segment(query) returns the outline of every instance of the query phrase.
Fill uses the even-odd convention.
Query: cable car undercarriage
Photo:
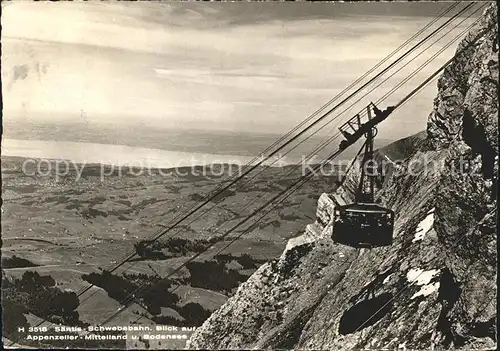
[[[356,115],[339,128],[345,139],[340,143],[340,148],[344,149],[356,142],[364,135],[366,139],[361,167],[361,174],[359,183],[356,191],[354,203],[335,207],[334,214],[332,238],[335,243],[358,248],[371,248],[391,245],[393,237],[394,212],[381,206],[376,202],[374,193],[377,170],[373,157],[373,142],[377,132],[376,125],[387,118],[395,107],[388,107],[385,111],[380,110],[371,102],[367,107],[368,121],[362,124],[360,116]],[[372,110],[375,115],[372,119]]]

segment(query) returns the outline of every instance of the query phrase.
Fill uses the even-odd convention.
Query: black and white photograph
[[[2,347],[8,349],[238,350],[497,350],[497,231],[499,51],[497,2],[490,1],[322,1],[12,1],[1,1],[1,307]]]

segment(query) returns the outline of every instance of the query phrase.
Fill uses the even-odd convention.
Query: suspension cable
[[[401,56],[380,72],[361,87],[357,89],[335,106],[329,110],[310,124],[300,132],[277,149],[270,153],[267,157],[251,167],[214,194],[212,196],[190,210],[179,219],[165,229],[160,231],[157,235],[153,237],[150,241],[155,241],[173,229],[181,223],[187,218],[209,203],[214,198],[230,188],[234,184],[239,180],[244,178],[245,176],[258,167],[266,160],[275,155],[282,149],[290,144],[325,118],[332,112],[349,100],[363,89],[385,73],[420,46],[458,17],[476,4],[470,3],[457,13],[450,18],[422,40],[413,46]],[[112,272],[116,270],[136,255],[136,252],[134,251],[108,272]],[[80,296],[88,290],[94,285],[91,285],[76,296]]]
[[[259,158],[262,157],[275,146],[299,129],[309,121],[346,93],[349,90],[386,62],[404,47],[410,43],[421,34],[439,20],[455,8],[460,2],[455,2],[445,10],[440,12],[434,19],[416,33],[414,34],[397,48],[390,53],[383,59],[364,74],[353,82],[341,92],[331,99],[307,118],[298,125],[260,153],[244,166],[244,169],[248,167]],[[221,184],[206,195],[207,198],[210,194],[216,192],[224,184]]]
[[[360,88],[354,93],[353,93],[347,98],[342,102],[332,109],[331,109],[318,120],[314,122],[303,131],[298,134],[300,135],[311,128],[321,120],[327,116],[329,114],[335,109],[343,103],[347,101],[350,97],[354,96],[357,92],[361,90],[362,88]],[[405,56],[415,49],[428,39],[431,37],[427,36],[424,40],[419,43],[412,48],[411,51],[407,51],[404,56]],[[473,4],[470,4],[467,6],[460,12],[453,17],[451,18],[454,18],[465,11],[465,10],[470,8]],[[370,82],[366,83],[363,88],[369,84],[372,82],[382,74],[382,72],[375,77],[370,80]],[[112,272],[117,269],[123,264],[126,262],[123,262],[109,272]],[[94,285],[91,285],[91,286],[87,288],[81,293],[80,292],[78,296],[80,296]],[[267,157],[268,158],[272,156],[272,155],[276,154],[277,150]],[[164,233],[155,238],[154,240],[156,240],[164,234]],[[439,30],[443,28],[445,26],[443,25],[441,26],[440,26]],[[402,58],[400,58],[395,62],[399,62]],[[387,68],[382,71],[385,72],[389,69]],[[298,136],[297,134],[293,139],[295,140]],[[278,150],[283,148],[285,146],[281,146]],[[174,225],[169,228],[173,230]],[[229,186],[230,186],[236,182],[232,182]],[[391,67],[396,63],[394,63],[389,66]],[[249,173],[250,172],[246,172],[243,176]],[[445,23],[447,24],[450,22],[449,20]],[[241,176],[237,178],[239,179],[243,178]],[[262,161],[258,164],[260,165],[263,161]],[[229,187],[225,187],[226,190]],[[401,105],[403,104],[399,104],[399,106]],[[131,257],[135,256],[135,254]],[[193,212],[195,211],[190,211]]]
[[[339,149],[333,153],[320,164],[315,166],[315,169],[308,174],[301,176],[290,186],[286,188],[276,195],[235,225],[220,237],[222,239],[226,238],[238,228],[247,222],[265,209],[270,205],[283,196],[283,198],[275,207],[299,188],[314,176],[316,171],[327,162],[334,159],[345,150]],[[132,302],[134,296],[141,288],[140,286],[139,288],[130,293],[127,297],[120,302],[123,306],[109,317],[102,323],[103,325],[107,323],[124,311],[128,307],[128,303]],[[201,252],[197,253],[184,262],[162,279],[166,280],[177,273],[189,263],[193,261],[207,251],[208,249]],[[268,211],[256,221],[261,219],[271,211]],[[246,232],[242,232],[240,236],[244,234]]]
[[[453,39],[444,47],[435,54],[403,81],[399,83],[399,84],[383,97],[377,101],[377,104],[381,102],[389,96],[413,77],[425,67],[430,62],[447,48],[454,42],[459,39],[462,34],[476,23],[473,23]],[[382,82],[370,90],[369,92],[373,91],[374,89],[378,87],[411,62],[426,50],[449,33],[477,11],[476,10],[445,34],[425,49],[402,67],[388,77]],[[338,137],[340,133],[337,133],[319,145],[309,154],[308,159],[309,161],[310,156],[318,152],[329,144]],[[259,199],[263,196],[261,195],[246,205],[241,212],[243,212],[258,199]],[[218,203],[211,208],[207,210],[195,219],[188,223],[188,225],[192,223],[213,208],[218,206]],[[84,302],[97,293],[97,291],[80,302]],[[326,127],[331,121],[320,127],[316,132]],[[361,100],[359,99],[340,114],[346,111],[355,104]],[[293,170],[291,171],[279,179],[282,179],[291,174]],[[135,265],[135,262],[131,267],[127,268],[123,273],[127,271]],[[182,229],[181,227],[174,235],[179,233]],[[363,110],[358,114],[362,114]],[[248,184],[250,181],[242,185]],[[338,182],[343,184],[343,181]],[[257,175],[263,172],[261,171]]]
[[[297,181],[274,197],[256,210],[225,233],[221,238],[224,239],[237,228],[247,222],[251,218],[263,210],[279,198],[285,195],[288,191],[292,191],[287,197],[308,181],[315,172],[326,163],[334,159],[344,151],[343,149],[339,149],[324,160],[320,164],[316,166],[314,171],[304,176],[299,177]],[[464,51],[466,49],[479,38],[478,38],[458,52],[449,60],[433,73],[430,77],[426,79],[402,99],[399,103],[394,106],[394,110],[400,107],[414,96],[433,79]],[[175,274],[187,264],[206,252],[206,250],[196,254],[190,258],[163,279],[167,279]],[[125,305],[112,316],[107,319],[104,323],[106,323],[115,318],[115,314],[117,315],[127,308],[127,303],[131,301],[124,301]],[[244,232],[237,236],[238,239]]]

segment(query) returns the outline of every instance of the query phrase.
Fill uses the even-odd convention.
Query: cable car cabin
[[[335,243],[346,245],[357,248],[368,248],[384,246],[388,246],[392,244],[394,219],[394,212],[375,203],[356,203],[337,207],[334,212],[334,222],[332,238]]]

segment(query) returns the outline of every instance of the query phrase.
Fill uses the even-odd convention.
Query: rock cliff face
[[[460,45],[460,49],[478,35],[485,35],[444,71],[438,83],[439,90],[427,127],[427,134],[408,138],[378,151],[379,158],[396,157],[403,161],[389,167],[389,171],[380,181],[383,187],[379,194],[383,204],[396,212],[394,245],[386,248],[356,250],[331,243],[332,213],[336,203],[353,200],[351,190],[356,182],[356,170],[335,194],[324,194],[319,198],[316,222],[308,226],[303,236],[293,239],[280,257],[261,266],[220,309],[215,312],[193,335],[188,344],[190,348],[217,349],[253,348],[350,349],[356,348],[469,349],[495,348],[496,344],[496,176],[498,169],[498,74],[497,10],[495,5],[486,10],[484,20],[475,26]]]

